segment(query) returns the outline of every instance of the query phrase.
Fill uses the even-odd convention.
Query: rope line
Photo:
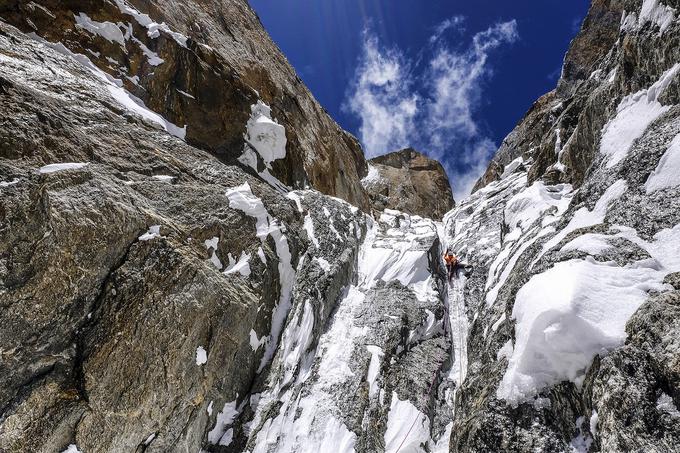
[[[449,313],[451,301],[451,290],[453,286],[455,296],[458,295],[457,283],[453,285],[447,284],[447,292],[448,304],[445,304],[445,320],[444,324],[445,330],[448,323],[450,329],[454,328],[449,323]],[[434,371],[433,379],[426,394],[426,400],[429,400],[432,390],[437,379],[437,375],[440,373],[445,361],[443,361],[435,372]],[[416,416],[402,441],[394,453],[399,453],[399,452],[408,438],[419,417],[416,414]],[[459,350],[462,343],[462,330],[460,324],[460,308],[459,304],[456,304],[456,309],[458,329]],[[459,381],[462,381],[462,354],[459,352]],[[447,274],[447,280],[448,278],[448,272]]]

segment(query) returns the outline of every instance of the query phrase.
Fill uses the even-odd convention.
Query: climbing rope
[[[426,397],[426,401],[429,400],[434,385],[437,380],[437,376],[440,372],[444,363],[443,360],[438,369],[434,372],[433,379],[429,387],[428,391],[425,395]],[[394,453],[398,453],[404,444],[418,419],[417,414],[404,438]]]
[[[447,284],[447,296],[449,303],[445,305],[445,323],[444,321],[445,332],[447,329],[447,325],[452,330],[452,326],[448,324],[449,318],[449,313],[451,301],[450,293],[453,287],[454,295],[458,296],[458,285],[456,284],[451,285]],[[434,373],[432,381],[426,394],[425,394],[427,402],[429,400],[435,383],[438,379],[437,377],[441,371],[445,361],[443,361]],[[394,453],[399,453],[399,452],[408,438],[419,417],[417,414],[403,439]],[[459,349],[463,342],[462,331],[460,323],[460,305],[456,303],[456,311],[458,326],[458,331]],[[462,372],[463,368],[462,361],[462,353],[460,353],[459,361],[459,384],[462,380]]]
[[[456,303],[456,313],[457,329],[458,341],[459,357],[458,361],[459,369],[459,386],[463,379],[463,358],[462,349],[464,340],[462,331],[460,305],[459,303]],[[462,288],[460,291],[457,284],[454,284],[454,288],[456,299],[458,299],[459,294],[462,294]]]

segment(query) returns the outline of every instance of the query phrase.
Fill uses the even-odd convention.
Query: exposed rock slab
[[[449,181],[445,171],[440,163],[411,148],[401,150],[374,158],[369,161],[369,174],[361,181],[369,195],[373,209],[380,212],[386,209],[393,209],[420,216],[436,219],[441,219],[445,213],[452,209],[455,205]]]

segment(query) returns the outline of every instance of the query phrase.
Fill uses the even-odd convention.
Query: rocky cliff
[[[502,145],[474,194],[435,220],[446,209],[435,202],[429,184],[442,180],[440,167],[409,150],[375,160],[367,174],[360,147],[315,104],[244,2],[113,2],[4,2],[0,8],[0,302],[0,451],[17,452],[408,452],[675,452],[680,444],[680,177],[680,5],[669,0],[595,1],[567,56],[557,89],[540,98]],[[472,275],[447,281],[439,256],[445,245],[476,266]],[[370,182],[378,174],[385,187],[374,189]]]
[[[679,165],[680,103],[680,4],[672,1],[595,1],[565,58],[562,74],[556,90],[540,98],[505,141],[471,196],[445,217],[449,243],[478,265],[477,272],[466,284],[464,295],[468,308],[467,375],[456,395],[451,452],[487,451],[636,451],[675,452],[680,444],[680,392],[677,363],[680,354],[676,340],[680,326],[674,316],[680,300],[677,283],[680,247]]]
[[[449,181],[445,171],[440,163],[411,148],[376,157],[370,160],[368,174],[361,181],[369,196],[373,209],[380,212],[386,209],[393,209],[420,216],[441,220],[444,214],[449,211],[455,206]]]
[[[0,4],[0,17],[24,32],[64,46],[69,51],[80,55],[123,87],[141,103],[167,120],[172,131],[193,146],[209,151],[228,164],[239,159],[246,161],[258,172],[270,172],[286,185],[295,188],[311,186],[324,193],[342,198],[362,207],[367,207],[367,199],[358,180],[366,174],[366,164],[358,140],[337,126],[312,96],[263,28],[257,17],[245,0],[212,1],[82,0],[50,0],[36,1],[10,0]],[[259,99],[271,107],[273,119],[286,128],[284,156],[276,161],[260,155],[252,137],[244,143],[245,126],[250,114],[250,107]]]

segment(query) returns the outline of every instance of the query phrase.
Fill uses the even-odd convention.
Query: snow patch
[[[20,180],[19,178],[14,178],[13,180],[9,181],[0,181],[0,188],[4,187],[8,187],[16,184],[21,181]]]
[[[502,179],[512,174],[522,165],[523,165],[523,159],[522,157],[518,157],[511,162],[507,165],[504,168],[501,178]]]
[[[144,54],[147,58],[149,65],[154,66],[158,66],[164,63],[166,61],[159,57],[157,53],[149,49],[144,43],[137,39],[133,37],[134,42],[138,45]]]
[[[116,42],[125,48],[125,38],[118,25],[111,22],[98,22],[91,19],[87,14],[80,12],[79,15],[74,15],[76,24],[76,28],[81,28],[86,30],[92,34],[100,36],[110,42]]]
[[[216,422],[214,427],[208,434],[208,442],[214,445],[224,445],[221,440],[224,438],[230,441],[233,436],[229,436],[229,430],[227,429],[234,421],[240,412],[237,406],[237,402],[235,399],[234,401],[225,403],[223,410],[217,414]]]
[[[264,265],[266,265],[266,256],[262,247],[258,247],[257,254],[259,258]]]
[[[366,347],[371,356],[367,373],[367,381],[369,385],[369,398],[374,398],[378,392],[379,387],[376,381],[379,375],[381,358],[385,355],[381,348],[375,345],[367,345]]]
[[[217,249],[219,241],[219,237],[214,237],[203,242],[207,250],[211,252],[210,260],[217,269],[220,270],[224,267],[222,263],[217,255]]]
[[[597,436],[597,429],[598,415],[597,411],[593,410],[590,418],[589,423],[590,431],[593,436]]]
[[[581,251],[595,256],[599,255],[606,251],[610,250],[614,247],[606,240],[607,236],[593,233],[588,233],[583,235],[579,236],[563,246],[560,250],[564,252],[575,250]]]
[[[164,23],[158,24],[151,19],[149,15],[141,13],[133,7],[129,6],[125,0],[114,0],[119,9],[124,14],[132,15],[139,25],[146,28],[148,36],[155,39],[159,37],[161,30],[169,35],[180,45],[185,48],[187,48],[187,37],[179,33],[173,31]]]
[[[41,174],[48,174],[68,170],[75,170],[83,168],[90,163],[57,163],[55,164],[50,164],[40,167],[38,171]]]
[[[257,337],[257,334],[252,328],[249,335],[249,339],[250,345],[253,351],[257,351],[262,345],[266,344],[267,337],[265,336],[264,336],[260,338]]]
[[[146,446],[150,445],[153,440],[155,439],[156,435],[156,433],[152,433],[147,437],[143,443]]]
[[[181,128],[168,121],[160,115],[148,109],[145,105],[142,100],[133,95],[123,88],[123,84],[121,80],[114,78],[101,70],[97,67],[85,56],[81,54],[75,54],[68,49],[61,43],[51,43],[44,40],[34,33],[30,33],[28,36],[62,54],[70,57],[79,63],[94,76],[100,80],[103,81],[110,95],[120,104],[128,110],[137,114],[149,121],[159,125],[168,133],[183,140],[186,135],[186,126]]]
[[[246,128],[247,129],[245,139],[257,152],[263,160],[267,168],[271,168],[271,163],[275,160],[284,158],[286,155],[286,145],[285,128],[272,119],[270,107],[258,99],[257,103],[251,106],[251,115],[247,123]]]
[[[256,219],[256,235],[263,242],[270,233],[273,239],[279,259],[278,268],[281,288],[279,300],[272,316],[270,337],[258,370],[260,373],[272,358],[276,350],[279,337],[291,306],[290,298],[295,277],[295,272],[291,263],[292,258],[286,236],[282,233],[282,227],[277,220],[270,217],[261,200],[252,193],[250,185],[246,182],[241,185],[227,190],[226,194],[231,208],[240,210],[246,214]]]
[[[658,190],[680,186],[680,135],[677,135],[671,142],[668,148],[659,161],[656,168],[649,176],[645,184],[646,193],[648,194]]]
[[[652,123],[664,113],[669,110],[671,106],[664,106],[659,103],[658,99],[672,81],[680,69],[680,63],[676,63],[673,67],[666,71],[659,80],[648,88],[626,96],[617,107],[617,115],[611,119],[603,129],[600,147],[600,152],[606,156],[606,168],[610,168],[622,161],[627,155],[634,142],[643,135],[648,127]]]
[[[75,444],[71,444],[61,453],[82,453]]]
[[[208,362],[207,361],[207,353],[203,346],[198,346],[196,350],[196,365],[202,366],[203,365]]]
[[[496,332],[500,325],[506,320],[506,316],[504,312],[499,318],[491,327],[492,331],[495,332]]]
[[[138,240],[143,241],[148,241],[153,239],[156,238],[162,237],[160,234],[160,225],[153,225],[151,226],[150,226],[147,232],[142,235],[138,237]]]
[[[497,360],[501,360],[501,359],[505,358],[509,359],[512,356],[513,350],[512,340],[507,340],[507,342],[501,347],[497,353]]]
[[[545,272],[533,276],[517,293],[512,315],[515,320],[515,347],[505,374],[496,395],[514,406],[534,396],[542,389],[565,380],[579,383],[595,355],[604,354],[622,344],[626,338],[625,325],[629,318],[646,299],[649,291],[663,289],[657,270],[642,263],[632,266],[620,267],[614,263],[602,263],[589,259],[583,260],[572,260],[558,263]]]
[[[237,262],[229,252],[228,257],[229,263],[223,272],[227,275],[232,274],[237,272],[241,274],[241,276],[245,277],[249,277],[251,273],[250,265],[249,262],[251,255],[244,252],[243,250]]]
[[[571,453],[588,453],[591,445],[593,441],[591,437],[587,433],[583,431],[582,427],[584,422],[584,417],[577,417],[576,425],[579,430],[579,434],[571,440],[570,445]]]
[[[422,413],[408,400],[400,400],[396,392],[393,392],[388,416],[387,427],[384,437],[385,443],[385,453],[408,452],[417,453],[424,452],[420,444],[426,444],[430,438],[430,422],[428,417]]]
[[[674,402],[672,398],[666,393],[662,392],[662,393],[657,400],[656,407],[660,412],[664,412],[671,416],[675,418],[680,418],[680,412]]]
[[[676,12],[674,8],[661,4],[659,0],[644,0],[640,12],[638,23],[641,25],[647,22],[652,22],[659,26],[660,33],[663,33],[673,22]]]
[[[584,207],[577,210],[572,217],[567,225],[563,229],[544,244],[542,250],[534,260],[531,265],[532,266],[542,257],[544,253],[551,249],[558,244],[570,233],[578,229],[598,225],[604,221],[608,207],[611,203],[621,197],[627,190],[628,186],[626,180],[620,179],[610,185],[596,203],[594,209],[591,211]]]
[[[315,233],[313,221],[310,214],[307,214],[305,217],[303,226],[306,231],[308,236],[313,244],[314,244],[316,248],[319,248],[319,242],[315,235]]]
[[[325,259],[321,257],[315,257],[314,259],[317,263],[322,269],[325,273],[329,273],[331,266],[329,262]]]
[[[176,91],[183,96],[191,99],[195,99],[196,98],[192,95],[186,92],[176,88]]]
[[[361,179],[361,184],[366,187],[368,187],[380,183],[383,179],[380,174],[379,170],[375,166],[368,164],[368,172],[365,177]]]

